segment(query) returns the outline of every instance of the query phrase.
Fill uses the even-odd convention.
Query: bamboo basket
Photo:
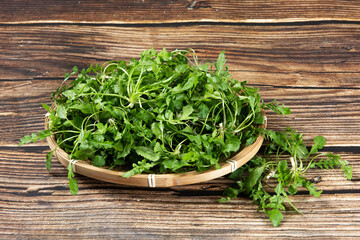
[[[165,174],[138,174],[128,178],[120,177],[125,172],[119,171],[111,170],[94,166],[85,161],[77,160],[79,161],[70,160],[67,153],[65,151],[58,147],[57,143],[53,135],[46,138],[51,150],[56,149],[54,153],[57,159],[66,167],[70,164],[72,164],[73,171],[79,174],[95,179],[107,182],[130,186],[145,187],[167,187],[193,184],[207,181],[229,174],[248,162],[259,150],[262,144],[264,139],[260,134],[254,143],[246,147],[239,152],[237,154],[226,161],[220,163],[221,168],[219,169],[212,168],[201,172],[195,171],[191,171],[183,173]],[[260,126],[262,128],[266,128],[267,124],[267,119],[263,111],[265,123]],[[48,119],[46,116],[45,121],[45,129],[48,129]]]

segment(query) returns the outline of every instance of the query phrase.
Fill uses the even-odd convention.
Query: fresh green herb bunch
[[[119,167],[128,171],[122,177],[127,177],[144,172],[153,173],[176,173],[194,170],[202,171],[212,167],[218,167],[221,160],[240,150],[242,146],[251,145],[256,139],[260,130],[255,126],[264,122],[260,109],[270,109],[283,114],[289,113],[289,109],[275,102],[264,104],[256,89],[246,86],[246,82],[240,82],[230,77],[223,50],[215,63],[206,62],[200,65],[194,50],[168,52],[164,48],[160,53],[152,49],[142,52],[139,60],[106,62],[103,66],[98,65],[79,71],[75,66],[72,73],[66,75],[63,83],[52,96],[52,108],[43,103],[50,120],[50,129],[21,139],[20,145],[54,134],[59,146],[69,154],[70,159],[89,160],[95,166],[113,169]],[[47,168],[50,169],[52,152],[47,155]],[[69,164],[69,178],[74,184],[72,168]],[[69,76],[77,74],[76,78],[69,83]]]
[[[320,136],[314,137],[314,145],[308,150],[303,142],[303,136],[290,128],[283,131],[264,130],[264,137],[268,140],[268,144],[264,152],[263,156],[257,156],[230,175],[230,178],[237,181],[237,187],[230,187],[224,191],[224,197],[219,200],[220,204],[226,202],[233,198],[236,198],[240,193],[249,196],[253,199],[253,203],[259,205],[258,210],[263,210],[268,216],[275,227],[279,225],[283,217],[282,211],[285,210],[284,202],[286,201],[296,212],[301,213],[291,202],[288,195],[295,195],[300,187],[308,190],[309,194],[315,197],[319,197],[322,191],[317,190],[313,182],[306,179],[305,174],[309,168],[331,168],[340,167],[347,179],[351,181],[352,175],[352,166],[349,166],[347,161],[340,160],[340,156],[329,153],[317,153],[327,143],[324,137]],[[269,194],[267,190],[274,191],[274,194]]]
[[[144,172],[151,173],[176,173],[194,170],[202,171],[214,167],[219,168],[220,161],[255,141],[260,131],[256,125],[265,122],[260,109],[270,109],[278,113],[287,114],[290,110],[274,101],[265,105],[255,88],[246,86],[246,82],[240,82],[232,78],[225,64],[226,60],[224,52],[220,53],[216,62],[199,63],[194,50],[168,52],[164,48],[160,53],[152,49],[142,52],[140,58],[129,61],[110,61],[102,66],[98,65],[79,71],[75,66],[72,73],[66,75],[63,83],[52,96],[52,108],[43,103],[50,120],[50,129],[22,138],[21,144],[44,139],[48,135],[54,134],[59,147],[69,154],[69,159],[89,160],[94,166],[125,169],[124,178]],[[78,191],[70,163],[69,170],[70,188],[74,194]],[[47,155],[47,168],[50,169],[52,152]],[[76,74],[76,78],[70,82],[69,76]]]

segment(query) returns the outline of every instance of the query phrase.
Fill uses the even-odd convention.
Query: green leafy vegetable
[[[307,189],[316,198],[322,193],[304,176],[307,169],[316,167],[329,169],[340,166],[346,177],[351,180],[352,168],[337,155],[317,153],[325,144],[325,139],[319,136],[314,139],[314,145],[309,151],[302,141],[302,135],[289,128],[281,132],[259,129],[258,125],[264,123],[262,109],[268,109],[283,115],[289,114],[291,110],[275,100],[269,103],[264,103],[256,89],[232,78],[228,70],[224,51],[220,53],[216,62],[199,62],[194,50],[168,52],[165,48],[159,52],[151,49],[142,52],[140,58],[127,61],[112,61],[80,70],[76,66],[71,73],[66,74],[63,82],[51,96],[51,106],[42,104],[50,123],[49,130],[41,131],[23,137],[20,141],[19,145],[40,141],[53,134],[59,146],[68,154],[70,159],[90,161],[94,166],[112,169],[119,168],[126,171],[121,177],[128,177],[142,173],[180,173],[194,170],[203,171],[213,167],[219,168],[219,163],[255,141],[259,134],[263,134],[269,142],[263,156],[258,156],[229,176],[237,182],[237,187],[228,188],[220,202],[225,202],[242,194],[248,195],[269,217],[274,226],[278,226],[283,218],[286,202],[298,212],[300,211],[290,202],[288,195],[296,194],[300,187]],[[78,184],[71,164],[68,165],[68,175],[70,192],[74,195],[78,193]],[[273,193],[267,193],[267,178],[273,178],[277,183]],[[53,150],[46,157],[46,169],[50,170]]]
[[[169,53],[165,48],[160,52],[151,49],[142,52],[140,58],[127,61],[112,61],[80,70],[74,66],[72,73],[66,74],[63,83],[52,95],[52,107],[42,103],[51,124],[49,130],[22,137],[19,145],[42,140],[53,133],[60,148],[69,154],[69,159],[88,160],[95,166],[112,168],[119,167],[127,171],[122,177],[127,177],[144,172],[151,173],[178,173],[194,170],[203,171],[212,167],[219,167],[219,163],[255,141],[260,132],[256,126],[264,122],[260,109],[270,109],[287,113],[286,108],[274,103],[264,104],[257,90],[231,77],[226,66],[225,50],[220,53],[215,63],[205,62],[199,64],[196,54],[192,49],[184,51],[175,50]],[[75,182],[71,175],[69,184],[74,194]],[[52,152],[47,157],[47,169],[50,169]]]
[[[264,130],[263,134],[269,141],[262,156],[258,156],[254,158],[246,164],[231,174],[230,178],[237,181],[238,188],[230,187],[223,192],[224,197],[218,200],[220,203],[224,203],[236,197],[240,194],[245,194],[253,199],[253,203],[258,205],[260,209],[265,212],[274,226],[277,227],[283,219],[282,213],[285,209],[284,203],[287,202],[296,212],[301,213],[292,203],[287,194],[293,195],[297,193],[299,187],[305,188],[313,197],[319,197],[322,192],[317,189],[314,184],[305,178],[305,174],[308,169],[316,167],[329,169],[340,166],[347,179],[351,179],[352,175],[352,167],[348,165],[348,162],[340,160],[340,156],[329,153],[317,153],[326,143],[325,138],[321,136],[314,137],[314,144],[309,152],[303,142],[302,135],[288,127],[285,131],[280,131]],[[266,191],[273,182],[268,179],[275,179],[277,185],[273,189],[274,193],[271,194]],[[249,174],[242,174],[247,171]]]

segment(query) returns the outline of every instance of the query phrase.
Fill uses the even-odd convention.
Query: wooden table
[[[360,3],[356,1],[324,0],[279,1],[273,0],[233,1],[151,1],[147,0],[129,1],[61,1],[45,0],[33,1],[0,1],[0,164],[0,239],[241,239],[292,239],[297,238],[318,239],[360,239],[360,172],[359,167],[360,145]],[[263,212],[258,212],[250,199],[241,197],[226,204],[218,204],[216,200],[232,181],[222,178],[196,185],[161,189],[134,188],[101,182],[78,175],[80,191],[77,196],[70,195],[67,184],[66,169],[55,160],[50,174],[45,170],[45,153],[49,150],[45,141],[18,148],[18,141],[23,135],[44,129],[42,102],[48,103],[50,94],[61,82],[65,73],[70,71],[75,64],[80,68],[114,59],[125,60],[138,56],[141,51],[152,47],[160,51],[164,46],[167,50],[194,48],[202,59],[215,60],[220,51],[225,50],[231,72],[236,79],[248,81],[250,85],[257,87],[266,102],[276,98],[291,107],[293,114],[284,118],[269,114],[269,128],[279,130],[289,125],[305,135],[306,144],[310,146],[312,137],[323,135],[327,140],[326,150],[339,154],[353,165],[353,181],[346,181],[339,170],[310,170],[308,177],[321,176],[323,181],[316,185],[325,192],[318,198],[311,197],[304,191],[290,199],[304,214],[302,216],[290,210],[278,228],[273,227]]]

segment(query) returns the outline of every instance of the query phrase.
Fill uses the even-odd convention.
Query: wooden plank
[[[168,27],[159,26],[137,27],[62,25],[18,26],[0,26],[0,59],[1,57],[0,79],[16,79],[61,78],[76,65],[81,68],[88,67],[92,62],[101,64],[109,60],[128,60],[134,57],[139,57],[141,51],[153,47],[159,51],[164,47],[169,50],[193,48],[197,51],[200,59],[216,60],[217,56],[222,50],[226,50],[227,62],[235,78],[248,81],[257,84],[302,87],[314,86],[359,88],[360,79],[359,75],[360,51],[360,27],[356,24],[333,24],[294,26],[290,25],[259,26],[199,25]]]
[[[0,188],[0,233],[2,238],[34,238],[71,239],[126,238],[144,239],[161,238],[183,239],[192,238],[210,238],[237,239],[241,237],[253,237],[250,239],[269,238],[317,238],[321,239],[354,238],[359,237],[360,218],[359,197],[360,189],[359,180],[359,154],[341,153],[344,160],[348,160],[354,167],[355,182],[342,179],[338,170],[310,170],[310,176],[321,174],[323,181],[316,186],[327,191],[319,198],[309,197],[304,193],[291,197],[292,202],[305,214],[301,215],[291,211],[287,212],[284,220],[279,228],[273,228],[265,215],[256,211],[256,207],[247,197],[241,197],[226,204],[218,204],[216,201],[225,187],[231,184],[230,180],[218,179],[207,183],[175,188],[159,189],[130,188],[101,182],[78,176],[80,189],[78,196],[71,196],[67,188],[66,169],[54,160],[51,174],[46,172],[44,164],[44,147],[28,147],[18,148],[0,147],[0,160],[2,168],[0,172],[0,180],[3,184]]]
[[[33,2],[22,0],[10,1],[0,1],[0,23],[60,23],[117,23],[115,24],[154,23],[193,22],[204,22],[253,23],[295,22],[310,21],[327,21],[331,20],[350,21],[358,21],[360,17],[359,11],[360,7],[356,1],[324,0],[301,0],[287,1],[265,0],[251,0],[239,1],[235,0],[227,1],[213,0],[209,1],[195,0],[163,1],[146,0],[136,1],[97,1],[93,0],[89,1],[62,1],[60,2],[53,0],[48,1],[44,0]]]
[[[25,195],[34,193],[39,194],[48,195],[50,191],[56,190],[63,191],[61,194],[68,195],[67,184],[67,171],[64,166],[54,158],[50,174],[45,170],[45,156],[49,149],[47,146],[27,146],[25,147],[0,147],[1,158],[0,160],[4,167],[0,171],[0,179],[4,187],[2,191],[14,191],[14,189],[20,189],[21,194]],[[358,153],[343,152],[336,153],[341,155],[342,159],[348,161],[353,167],[353,177],[354,181],[346,181],[342,172],[338,169],[325,170],[319,169],[310,169],[307,175],[308,179],[320,176],[323,180],[316,186],[325,191],[343,193],[347,191],[360,192],[360,163],[357,161]],[[163,189],[172,190],[173,194],[186,195],[184,194],[207,196],[218,194],[233,182],[223,177],[202,183],[185,186],[180,186]],[[97,181],[84,176],[77,175],[85,195],[94,186],[101,183],[105,192],[110,189],[118,189],[121,185]],[[141,192],[141,194],[151,194],[152,189],[146,188],[126,187],[121,191],[128,191],[130,188]],[[29,188],[20,185],[25,182],[32,185]],[[141,191],[149,191],[149,193],[145,193]]]
[[[307,145],[311,145],[313,138],[318,135],[323,135],[327,140],[327,146],[360,146],[360,137],[358,133],[360,126],[359,120],[360,116],[360,104],[359,99],[360,93],[360,89],[346,89],[300,88],[265,86],[254,86],[260,89],[259,92],[266,103],[276,99],[288,106],[292,109],[292,114],[285,117],[280,116],[267,111],[268,117],[268,128],[275,130],[283,130],[286,126],[290,126],[297,130],[305,134],[305,141]],[[60,85],[61,81],[53,80],[46,80],[18,81],[9,80],[0,82],[0,116],[1,114],[0,123],[0,145],[14,146],[23,135],[42,130],[44,129],[44,117],[45,111],[41,106],[42,101],[49,104],[51,93]],[[47,145],[43,141],[40,145]]]

